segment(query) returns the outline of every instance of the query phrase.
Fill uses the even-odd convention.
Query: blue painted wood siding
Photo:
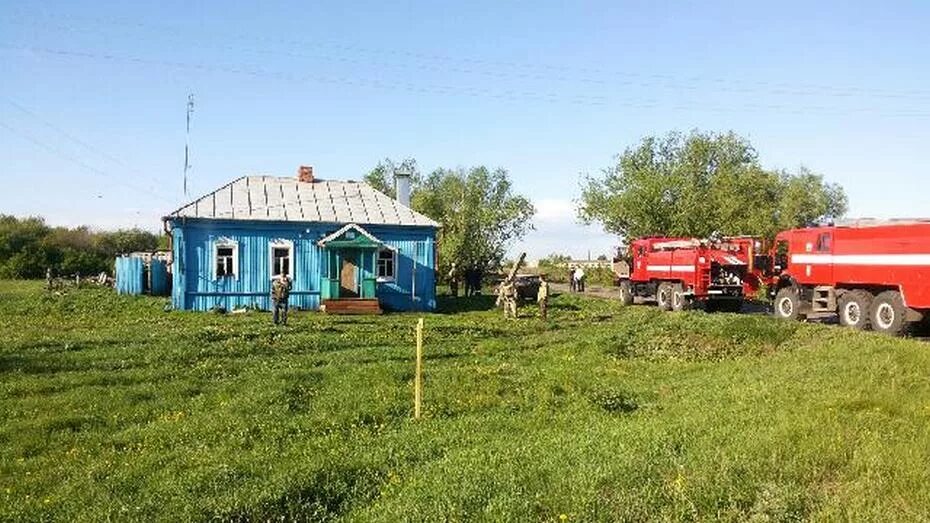
[[[144,263],[142,258],[134,257],[122,256],[115,259],[115,287],[118,294],[139,295],[143,294],[144,286]]]
[[[209,310],[215,307],[229,309],[251,306],[266,310],[271,308],[270,290],[271,274],[270,245],[274,240],[287,240],[293,243],[293,285],[290,306],[305,309],[317,309],[320,304],[320,287],[324,261],[323,250],[317,244],[318,240],[340,228],[344,224],[283,222],[230,221],[187,219],[171,221],[174,254],[172,302],[175,309],[196,310]],[[395,281],[379,283],[377,293],[384,307],[397,310],[431,310],[435,308],[435,229],[431,227],[410,227],[361,224],[367,231],[398,250]],[[238,245],[237,277],[214,277],[214,249],[217,241],[232,241]]]

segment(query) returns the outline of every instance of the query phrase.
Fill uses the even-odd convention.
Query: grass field
[[[104,290],[81,290],[62,296],[44,294],[39,283],[0,282],[0,520],[427,520],[553,521],[628,520],[928,520],[930,511],[930,344],[825,326],[782,323],[756,316],[661,313],[649,307],[622,308],[615,302],[564,295],[554,299],[549,323],[534,318],[535,306],[522,309],[525,319],[507,322],[482,299],[442,304],[457,313],[426,315],[425,419],[412,421],[413,331],[417,315],[392,314],[381,317],[332,317],[314,313],[295,313],[288,328],[274,328],[267,313],[236,315],[164,312],[164,299],[120,297]]]

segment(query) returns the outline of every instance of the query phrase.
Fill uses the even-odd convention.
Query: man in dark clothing
[[[289,294],[291,290],[291,281],[288,276],[284,274],[280,274],[273,280],[272,285],[271,292],[273,304],[273,320],[275,325],[281,324],[286,325],[289,305]]]

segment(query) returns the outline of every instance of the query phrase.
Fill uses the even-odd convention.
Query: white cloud
[[[534,223],[551,223],[576,222],[576,211],[574,202],[564,199],[544,198],[533,201],[537,211],[534,217]]]
[[[583,259],[589,256],[595,258],[602,253],[611,257],[618,242],[617,236],[606,233],[597,225],[588,226],[578,223],[574,202],[568,199],[544,198],[533,201],[537,211],[533,221],[536,230],[529,233],[522,242],[511,247],[510,254],[514,255],[524,250],[530,259],[538,259],[553,253],[566,254],[578,259]]]

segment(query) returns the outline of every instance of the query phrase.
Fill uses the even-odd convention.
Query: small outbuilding
[[[390,197],[361,182],[322,180],[315,178],[311,167],[301,167],[296,178],[268,176],[243,176],[163,217],[172,240],[172,301],[174,309],[191,310],[231,309],[243,307],[271,309],[270,291],[272,279],[282,273],[292,278],[291,307],[313,310],[323,308],[330,311],[431,310],[435,308],[436,235],[439,224],[409,208],[409,182],[404,174],[397,180],[398,200]]]

